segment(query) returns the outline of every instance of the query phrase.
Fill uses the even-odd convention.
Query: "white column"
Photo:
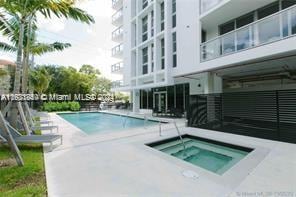
[[[140,106],[140,91],[138,90],[133,90],[133,112],[135,113],[139,112]]]

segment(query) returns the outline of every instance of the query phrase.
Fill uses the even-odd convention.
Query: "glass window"
[[[296,5],[296,1],[294,0],[282,0],[282,9],[285,9],[294,5]]]
[[[258,10],[258,19],[262,19],[263,18],[271,15],[279,11],[279,3],[278,1],[276,2],[271,4]]]
[[[176,85],[176,108],[180,109],[184,109],[184,88],[183,90],[184,85],[182,84],[180,85]]]
[[[154,44],[151,44],[151,72],[154,72]]]
[[[162,39],[161,40],[161,69],[164,69],[165,67],[165,42],[164,38]]]
[[[142,0],[142,9],[146,8],[148,5],[148,0]]]
[[[253,22],[254,22],[254,13],[251,13],[246,15],[242,17],[241,17],[236,20],[236,28],[239,28],[249,24]]]
[[[142,109],[147,109],[148,107],[147,102],[148,104],[148,95],[146,90],[142,90]]]
[[[232,31],[235,29],[235,22],[233,21],[231,22],[230,22],[226,24],[220,26],[220,35],[222,35]]]
[[[184,84],[185,92],[185,111],[188,111],[189,103],[190,93],[189,84]]]
[[[176,0],[172,0],[172,26],[173,28],[176,27]]]
[[[168,107],[169,111],[170,109],[175,107],[175,93],[174,86],[171,86],[167,87],[167,95],[168,99],[167,97],[168,101],[167,101],[168,103]]]
[[[173,45],[173,52],[176,52],[177,50],[177,42],[176,33],[175,31],[172,35]]]
[[[177,67],[177,54],[173,54],[173,67]]]
[[[155,36],[154,35],[154,11],[151,11],[151,37]]]
[[[143,75],[148,73],[148,47],[147,47],[143,49],[142,50],[142,62],[143,60],[142,69],[142,73]]]
[[[172,35],[173,50],[173,67],[177,67],[177,42],[176,33],[175,31]]]
[[[162,2],[160,8],[161,6],[161,31],[165,30],[164,29],[165,23],[165,13],[164,6],[164,2]]]
[[[148,16],[145,16],[142,20],[142,40],[143,42],[147,40],[148,38]]]
[[[153,92],[154,91],[150,90],[148,92],[148,109],[153,109]]]
[[[207,38],[207,34],[205,30],[202,30],[202,39],[201,37],[202,43],[206,42]]]

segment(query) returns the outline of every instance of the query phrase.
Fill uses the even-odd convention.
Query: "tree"
[[[67,69],[66,68],[66,73],[64,73],[64,78],[61,84],[61,90],[63,93],[64,94],[87,94],[91,93],[92,88],[94,83],[94,78],[90,76],[80,72],[78,72],[72,68],[71,67]]]
[[[2,77],[8,74],[7,73],[5,70],[1,69],[0,69],[0,77]]]
[[[95,69],[93,66],[85,64],[84,66],[83,64],[79,71],[80,72],[81,72],[88,75],[99,75],[101,74],[99,70],[100,69]]]
[[[111,88],[112,84],[111,80],[108,79],[104,77],[97,77],[95,80],[94,85],[92,91],[96,94],[106,94],[110,93]]]
[[[22,92],[25,93],[27,92],[27,84],[29,64],[29,55],[31,54],[35,56],[36,55],[40,56],[46,53],[50,52],[61,51],[71,46],[71,44],[69,43],[65,43],[55,42],[50,44],[48,43],[41,43],[37,41],[36,34],[36,30],[37,28],[35,22],[32,26],[25,29],[25,32],[30,30],[30,33],[25,33],[24,35],[25,39],[23,41],[23,45],[27,47],[23,50],[23,59],[22,61],[23,63]],[[20,30],[16,18],[12,17],[11,19],[6,22],[6,27],[9,27],[10,31],[4,28],[4,30],[7,30],[2,33],[9,38],[9,41],[13,44],[3,43],[5,42],[0,42],[0,50],[2,50],[8,52],[15,52],[17,51],[18,41],[18,35]]]
[[[35,18],[38,13],[42,15],[47,18],[51,18],[53,14],[54,15],[59,18],[71,18],[71,19],[89,24],[94,22],[93,17],[89,15],[84,11],[74,6],[76,0],[66,0],[68,1],[60,0],[45,0],[41,1],[31,0],[0,0],[1,12],[2,15],[8,15],[17,19],[17,23],[19,26],[18,43],[17,52],[17,56],[14,87],[13,92],[18,94],[20,91],[20,84],[22,64],[22,55],[24,48],[23,42],[24,38],[24,31],[26,26],[29,27],[32,19]],[[11,120],[14,127],[17,123],[17,109],[15,103],[12,106]],[[5,20],[0,20],[0,28],[6,27]],[[24,68],[25,72],[28,69]],[[1,28],[0,31],[4,31]]]
[[[129,101],[129,96],[120,92],[116,93],[115,94],[115,99],[116,101],[123,100],[125,103]]]
[[[34,89],[38,94],[38,95],[42,95],[48,88],[52,77],[50,75],[45,68],[38,68],[40,69],[36,69],[30,72],[30,81]]]

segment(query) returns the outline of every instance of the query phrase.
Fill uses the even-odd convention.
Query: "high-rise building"
[[[190,95],[229,92],[288,89],[296,86],[296,51],[296,0],[265,0],[255,1],[233,0],[113,0],[113,8],[117,10],[113,17],[113,23],[118,28],[112,34],[112,39],[120,44],[112,49],[113,57],[122,58],[123,61],[113,67],[120,70],[123,75],[123,81],[115,83],[113,90],[131,92],[133,108],[134,112],[145,109],[167,110],[171,108],[178,108],[185,112],[187,107]]]

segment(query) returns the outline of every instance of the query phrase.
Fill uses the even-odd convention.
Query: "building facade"
[[[120,44],[112,49],[112,57],[122,58],[121,62],[111,67],[114,72],[121,71],[124,80],[114,83],[113,90],[131,92],[131,100],[134,111],[154,109],[160,111],[165,111],[176,107],[184,112],[188,109],[188,96],[215,93],[288,89],[296,88],[296,0],[264,0],[256,1],[234,0],[113,0],[113,7],[116,11],[111,22],[118,28],[112,33],[112,39]]]

